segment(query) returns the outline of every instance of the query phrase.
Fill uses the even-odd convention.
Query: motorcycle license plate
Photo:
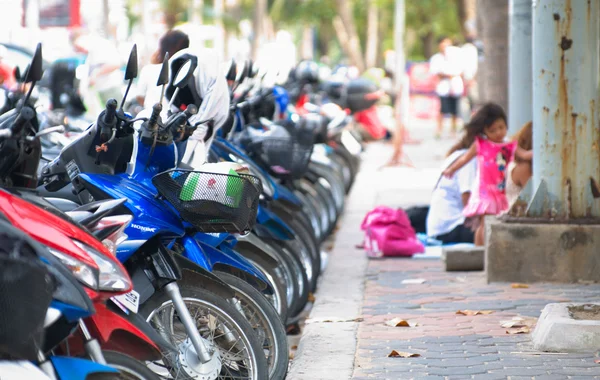
[[[129,293],[124,294],[117,296],[113,297],[110,299],[118,305],[116,306],[121,306],[126,308],[132,312],[137,314],[139,307],[139,293],[133,290]]]
[[[362,152],[362,148],[360,144],[352,134],[348,131],[343,131],[341,135],[341,141],[344,147],[353,155],[358,155]]]

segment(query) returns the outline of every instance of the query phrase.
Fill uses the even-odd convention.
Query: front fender
[[[271,236],[262,236],[273,238],[279,240],[290,240],[295,238],[294,233],[285,222],[269,209],[259,204],[257,218],[258,223],[262,226],[257,229],[257,232],[263,235],[268,233]],[[264,231],[265,227],[268,231]]]
[[[245,258],[234,250],[224,245],[218,249],[203,243],[199,242],[212,265],[213,270],[216,269],[220,269],[242,278],[261,291],[267,288],[268,279],[259,271]],[[243,272],[243,276],[240,276],[239,271]]]
[[[183,282],[189,285],[195,286],[197,285],[205,289],[217,294],[226,299],[234,298],[235,294],[232,288],[216,276],[182,255],[177,254],[173,256],[183,274]],[[201,251],[201,248],[196,244],[197,248],[193,248]],[[189,243],[188,247],[193,247],[193,245]],[[198,254],[197,250],[194,254]]]
[[[99,364],[89,360],[71,357],[55,356],[50,356],[50,360],[60,380],[84,379],[93,374],[98,374],[119,373],[116,369],[105,365]]]
[[[139,315],[130,312],[127,316],[120,312],[110,310],[105,304],[96,304],[96,314],[86,319],[86,325],[93,337],[97,337],[99,340],[103,349],[112,350],[119,352],[125,352],[139,360],[146,361],[158,360],[162,358],[161,349],[168,349],[174,352],[178,352],[176,348],[167,342]]]

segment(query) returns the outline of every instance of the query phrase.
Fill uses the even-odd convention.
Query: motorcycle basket
[[[250,144],[250,150],[254,156],[264,163],[269,169],[273,176],[283,179],[294,179],[299,178],[305,175],[310,161],[314,145],[312,140],[303,143],[297,139],[287,138],[270,138],[259,141]]]
[[[152,181],[159,193],[179,212],[182,219],[191,224],[200,232],[219,232],[240,233],[250,231],[253,227],[256,220],[259,197],[262,192],[262,185],[259,179],[251,175],[235,173],[226,174],[174,169],[163,172],[153,177]]]

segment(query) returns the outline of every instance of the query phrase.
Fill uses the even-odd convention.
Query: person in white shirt
[[[160,40],[158,50],[151,56],[151,64],[144,66],[141,71],[137,84],[137,100],[140,105],[144,107],[151,107],[160,100],[161,88],[156,85],[165,54],[168,53],[170,58],[176,53],[181,50],[189,48],[190,42],[188,35],[181,31],[175,30],[170,30],[163,35]]]
[[[438,77],[438,82],[436,88],[436,92],[440,100],[440,113],[438,117],[438,124],[436,134],[436,138],[440,137],[442,132],[444,116],[450,115],[452,119],[452,136],[456,135],[460,97],[464,94],[464,85],[462,76],[464,70],[462,61],[463,55],[460,48],[452,46],[452,41],[446,37],[442,37],[439,41],[439,52],[432,56],[430,60],[430,72]]]
[[[478,162],[474,159],[456,172],[452,178],[441,176],[433,191],[426,223],[427,236],[443,242],[444,244],[453,243],[474,243],[474,232],[469,226],[465,225],[466,220],[463,214],[463,208],[467,205],[471,192],[472,187],[475,183]],[[442,166],[442,171],[449,167],[456,160],[466,152],[473,142],[473,138],[466,135],[454,146],[450,150],[447,157]]]

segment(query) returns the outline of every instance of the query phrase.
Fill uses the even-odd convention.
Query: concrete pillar
[[[598,204],[600,171],[600,0],[535,0],[533,6],[533,117],[534,133],[533,185],[537,188],[528,211],[529,216],[568,220],[600,217],[600,208]]]
[[[510,0],[509,7],[509,85],[508,89],[509,95],[508,119],[509,135],[513,135],[527,122],[531,121],[533,116],[532,103],[532,89],[533,85],[532,72],[532,0]]]

